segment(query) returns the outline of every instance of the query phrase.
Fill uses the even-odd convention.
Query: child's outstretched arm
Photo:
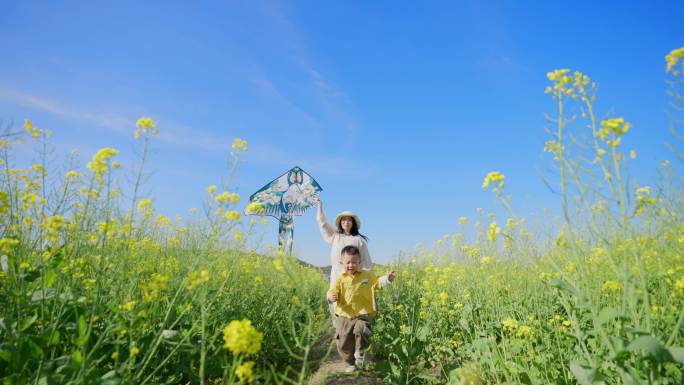
[[[392,271],[385,275],[379,278],[379,284],[380,288],[382,288],[388,285],[395,280],[396,276],[397,275],[395,271]]]

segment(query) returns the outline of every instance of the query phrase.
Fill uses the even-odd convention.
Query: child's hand
[[[397,275],[395,271],[391,271],[387,276],[388,276],[388,280],[391,282],[393,282],[396,277],[396,275]]]
[[[330,291],[327,295],[327,297],[328,301],[332,303],[337,301],[338,299],[338,297],[336,293],[330,293]]]

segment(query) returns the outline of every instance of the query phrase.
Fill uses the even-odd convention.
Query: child
[[[364,362],[364,351],[368,344],[368,340],[371,335],[371,322],[376,313],[376,308],[374,293],[394,280],[396,276],[394,270],[385,276],[377,277],[370,271],[360,271],[360,252],[357,247],[349,245],[344,247],[341,252],[341,273],[327,294],[328,302],[338,302],[335,309],[336,323],[336,340],[338,352],[345,362],[349,364],[346,371],[353,371]]]

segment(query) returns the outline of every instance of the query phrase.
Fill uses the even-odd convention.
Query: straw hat
[[[361,222],[358,216],[354,213],[350,211],[344,211],[342,212],[336,216],[335,221],[336,227],[339,228],[340,226],[340,222],[343,217],[352,217],[356,224],[358,230],[361,226]]]

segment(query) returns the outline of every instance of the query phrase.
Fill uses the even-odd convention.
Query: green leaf
[[[117,385],[121,383],[121,379],[117,376],[117,374],[115,370],[111,370],[102,376],[100,385]]]
[[[82,346],[86,344],[88,340],[87,329],[88,331],[88,326],[85,319],[84,315],[80,315],[82,316],[79,316],[78,324],[78,328],[79,336],[76,342],[77,345]]]
[[[572,361],[570,364],[570,369],[573,374],[580,384],[585,385],[592,385],[594,380],[596,376],[596,369],[588,368],[580,364],[576,361]]]
[[[671,354],[655,337],[649,335],[645,335],[639,337],[630,343],[627,348],[628,351],[644,351],[657,362],[661,363],[674,360]]]
[[[53,288],[47,288],[45,289],[41,289],[34,291],[30,299],[34,302],[42,301],[43,300],[52,298],[55,296],[56,290]]]
[[[11,352],[4,350],[0,350],[0,359],[1,359],[9,363],[11,359],[12,355]]]
[[[599,313],[597,320],[598,325],[602,325],[614,319],[619,317],[620,314],[619,311],[612,307],[604,307]]]
[[[35,359],[41,360],[44,356],[44,352],[42,348],[31,338],[28,338],[26,341],[31,357]]]
[[[56,281],[57,274],[54,269],[47,269],[45,273],[45,283],[46,287],[51,288],[54,283],[55,279]]]
[[[399,366],[398,366],[393,363],[390,364],[390,365],[392,373],[396,376],[399,376],[401,374],[401,370],[400,370]]]
[[[19,329],[20,332],[23,332],[28,329],[34,324],[38,317],[38,316],[39,315],[35,314],[34,315],[30,317],[23,320]]]
[[[77,365],[81,365],[83,361],[83,358],[81,353],[80,350],[75,350],[72,354],[71,356],[72,362],[76,364]]]
[[[61,333],[57,330],[55,330],[50,336],[48,343],[51,346],[59,345]]]
[[[80,315],[79,318],[78,323],[79,337],[85,336],[85,335],[87,331],[87,323],[86,323],[84,315]]]
[[[424,325],[418,329],[416,338],[420,341],[423,342],[425,342],[426,341],[430,331],[429,327],[428,327]]]
[[[40,272],[36,270],[34,270],[20,275],[20,277],[25,281],[23,282],[29,283],[34,281],[38,278],[40,277]]]
[[[549,283],[551,286],[564,291],[568,292],[574,296],[578,296],[579,292],[577,289],[568,282],[564,280],[560,279],[554,279]]]
[[[406,359],[409,359],[410,357],[409,353],[406,346],[405,345],[401,345],[401,351]]]
[[[9,258],[7,255],[3,255],[1,256],[0,257],[0,267],[5,274],[9,274],[9,267],[10,263]]]
[[[672,346],[668,348],[668,349],[674,361],[678,362],[679,363],[684,364],[684,347],[678,346]]]

